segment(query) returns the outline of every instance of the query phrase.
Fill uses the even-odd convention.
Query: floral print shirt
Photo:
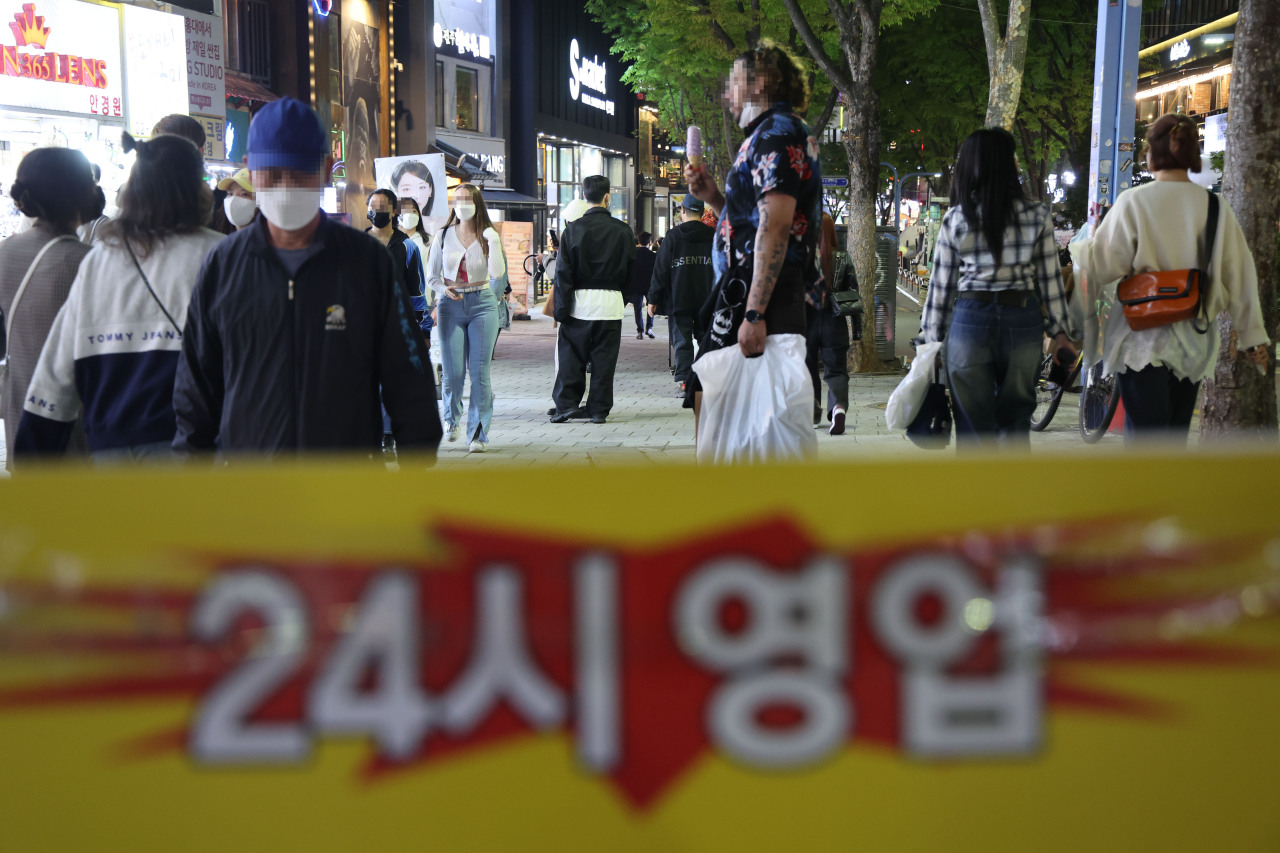
[[[758,202],[769,192],[781,192],[796,198],[796,208],[785,263],[803,267],[807,299],[814,305],[821,305],[822,278],[817,249],[821,232],[823,195],[820,174],[818,142],[802,118],[792,112],[789,104],[777,103],[747,127],[747,135],[727,176],[724,190],[725,204],[717,228],[712,261],[718,279],[730,265],[751,268],[759,220]]]

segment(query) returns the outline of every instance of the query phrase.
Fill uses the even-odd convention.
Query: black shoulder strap
[[[129,243],[128,238],[122,236],[122,241],[126,249],[129,253],[141,278],[150,294],[156,303],[160,308],[176,332],[181,335],[182,329],[176,322],[166,307],[155,292],[145,274],[136,256]]]
[[[1216,239],[1219,214],[1219,198],[1212,190],[1208,190],[1209,199],[1206,232],[1206,251],[1203,265],[1199,272],[1200,294],[1200,317],[1197,321],[1193,321],[1193,327],[1198,334],[1206,334],[1208,330],[1210,319],[1207,315],[1208,305],[1207,292]]]

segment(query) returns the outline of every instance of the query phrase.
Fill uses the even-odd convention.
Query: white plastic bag
[[[907,376],[903,379],[891,395],[886,408],[886,420],[888,428],[896,430],[906,430],[918,415],[927,395],[930,385],[934,383],[936,371],[935,362],[942,346],[942,342],[923,343],[918,349]]]
[[[693,365],[703,389],[700,422],[697,441],[697,459],[700,464],[760,463],[807,459],[816,455],[817,443],[812,424],[812,383],[805,364],[805,338],[797,333],[767,337],[764,355],[748,359],[735,344],[704,355]]]

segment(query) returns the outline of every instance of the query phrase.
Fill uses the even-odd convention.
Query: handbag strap
[[[16,292],[5,319],[5,345],[7,349],[14,317],[20,302],[32,278],[35,271],[47,252],[60,242],[76,240],[69,235],[60,235],[47,242],[37,253],[29,267]]]
[[[133,261],[135,266],[147,289],[153,299],[160,308],[176,332],[180,335],[182,331],[164,304],[160,299],[152,287],[147,277],[143,271],[139,261],[129,243],[127,238],[122,238],[125,247]]]
[[[1206,334],[1209,326],[1209,319],[1207,315],[1207,293],[1209,277],[1209,272],[1213,259],[1219,213],[1219,198],[1212,190],[1208,190],[1209,199],[1206,232],[1206,253],[1203,266],[1200,271],[1200,312],[1203,323],[1203,328],[1193,320],[1192,326],[1198,334]]]

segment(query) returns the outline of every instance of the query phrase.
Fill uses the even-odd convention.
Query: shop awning
[[[273,93],[265,87],[249,78],[238,73],[227,70],[224,76],[226,96],[240,98],[253,102],[266,103],[279,99],[279,96]]]
[[[482,187],[482,196],[487,207],[504,210],[544,210],[549,207],[546,201],[525,195],[510,189]]]

